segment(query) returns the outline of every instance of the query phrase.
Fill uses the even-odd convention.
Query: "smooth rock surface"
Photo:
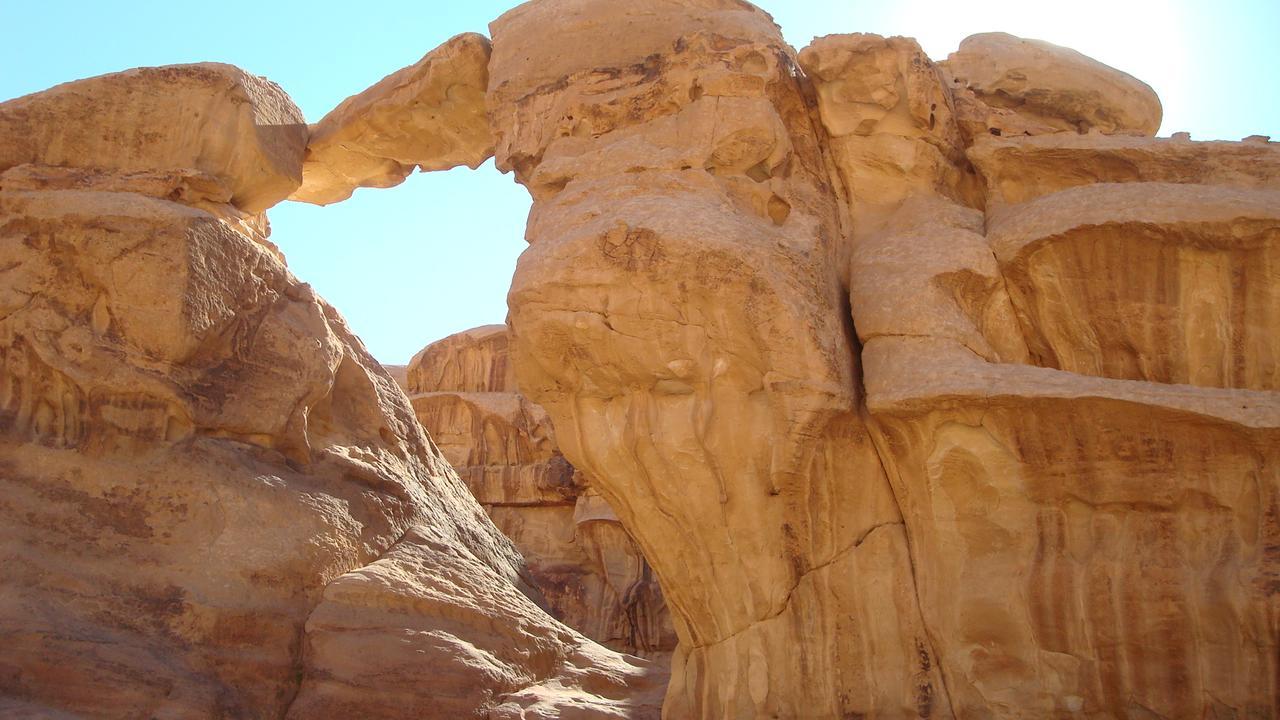
[[[205,63],[142,68],[66,83],[45,91],[0,104],[0,172],[26,164],[92,169],[121,173],[187,171],[203,173],[242,211],[258,214],[290,195],[302,181],[302,158],[309,134],[302,115],[290,98],[274,83],[228,64]]]
[[[979,101],[991,107],[1011,110],[1056,130],[1086,133],[1095,130],[1105,134],[1130,133],[1151,136],[1159,130],[1162,118],[1162,107],[1154,90],[1140,80],[1073,50],[1042,41],[1021,38],[1005,33],[983,33],[969,37],[941,64],[956,90],[967,90]]]
[[[422,171],[444,170],[462,165],[475,169],[493,154],[493,144],[485,117],[484,95],[487,84],[490,47],[487,37],[468,32],[451,39],[413,65],[400,70],[342,103],[311,128],[301,186],[289,199],[323,205],[347,199],[359,187],[388,188],[399,184],[416,168]]]

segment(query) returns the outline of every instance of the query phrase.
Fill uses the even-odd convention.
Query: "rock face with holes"
[[[0,106],[0,418],[0,714],[27,717],[449,718],[546,716],[566,707],[587,717],[656,716],[661,685],[649,680],[650,667],[601,647],[548,617],[535,602],[518,551],[499,533],[422,431],[405,396],[351,334],[339,314],[291,275],[267,243],[260,212],[295,189],[301,177],[305,131],[291,102],[275,85],[224,65],[142,69],[70,84]]]
[[[1280,397],[1276,393],[1280,275],[1276,145],[1155,140],[1160,103],[1143,83],[1068,50],[1006,36],[977,36],[938,66],[911,39],[829,35],[794,57],[766,15],[741,2],[535,0],[494,22],[489,98],[499,168],[512,170],[536,199],[510,298],[516,372],[521,389],[548,409],[567,459],[593,477],[660,576],[680,636],[665,711],[668,717],[1267,717],[1276,714],[1280,527]]]
[[[418,354],[408,368],[410,400],[419,420],[495,523],[525,556],[532,582],[557,618],[608,647],[633,654],[665,659],[675,646],[675,636],[660,588],[642,552],[586,476],[573,468],[560,453],[547,412],[517,392],[509,351],[509,334],[505,324],[476,328],[433,343]]]
[[[343,102],[311,128],[303,171],[303,182],[290,199],[325,205],[347,199],[359,187],[387,188],[400,184],[415,168],[424,171],[448,169],[462,165],[475,169],[492,155],[492,142],[485,116],[484,99],[490,50],[488,38],[474,33],[461,34],[430,52],[417,63],[393,73],[371,87]]]

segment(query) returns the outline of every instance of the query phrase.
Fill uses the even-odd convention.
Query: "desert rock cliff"
[[[490,36],[460,35],[309,125],[279,87],[228,65],[139,68],[0,103],[0,664],[0,712],[37,717],[627,718],[819,718],[1273,718],[1280,708],[1280,144],[1157,138],[1162,105],[1144,82],[1065,48],[995,32],[976,36],[936,63],[911,38],[829,34],[796,53],[767,14],[742,0],[531,0],[492,22]],[[285,198],[324,204],[401,181],[411,170],[477,165],[491,157],[534,198],[505,326],[475,329],[427,348],[396,382],[368,354],[337,313],[290,273],[268,238],[265,210]],[[667,687],[653,662],[618,653],[667,645],[658,615],[666,611],[677,639]],[[552,566],[592,569],[557,580]]]
[[[229,66],[199,65],[146,69],[74,83],[0,105],[0,143],[6,158],[0,178],[0,495],[0,715],[27,717],[161,718],[512,717],[570,707],[591,717],[656,716],[658,706],[644,697],[661,691],[644,662],[608,651],[550,618],[534,602],[520,555],[488,518],[418,425],[407,399],[347,328],[339,314],[289,273],[267,242],[258,212],[288,195],[300,183],[307,128],[280,88]]]

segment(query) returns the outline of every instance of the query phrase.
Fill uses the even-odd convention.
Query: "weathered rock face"
[[[230,68],[152,68],[73,84],[0,105],[0,149],[25,163],[0,175],[0,567],[0,709],[41,717],[372,717],[511,717],[572,711],[590,717],[657,714],[648,667],[606,650],[554,621],[522,593],[522,561],[424,435],[406,399],[328,305],[290,274],[235,204],[243,189],[247,210],[286,196],[299,182],[303,143],[271,144],[270,163],[237,164],[238,153],[263,153],[258,130],[227,128],[227,118],[264,118],[289,102],[281,93],[242,91],[275,87]],[[56,168],[76,142],[85,150],[75,166]],[[195,108],[203,120],[179,123],[180,113]],[[89,141],[108,128],[100,146]]]
[[[950,166],[871,162],[833,142],[835,157],[854,199],[850,279],[852,317],[860,339],[869,422],[907,523],[921,609],[944,674],[953,711],[964,717],[1269,716],[1277,712],[1275,594],[1278,477],[1273,467],[1280,430],[1280,405],[1274,391],[1276,274],[1262,278],[1277,261],[1275,147],[1062,135],[1005,139],[987,133],[962,157],[942,151]],[[886,123],[862,128],[866,144],[953,148],[955,133],[936,116],[905,129]],[[865,54],[879,39],[851,37],[818,41],[801,59],[819,62],[821,53]],[[886,89],[906,87],[908,107],[931,103],[945,86],[882,77]],[[855,75],[818,78],[824,120],[841,115],[826,84],[858,82],[857,64],[848,65]],[[977,198],[967,190],[970,161],[986,184]],[[1004,73],[998,52],[991,54],[990,73]],[[1033,121],[1044,107],[1028,105]]]
[[[399,184],[414,170],[443,170],[462,165],[476,168],[493,154],[492,139],[486,122],[484,99],[490,50],[488,38],[472,33],[459,35],[432,51],[415,64],[395,72],[373,86],[343,102],[311,128],[301,186],[290,199],[323,205],[345,200],[359,187],[388,188]]]
[[[975,100],[993,108],[1010,111],[1021,120],[1023,129],[1032,127],[1031,123],[1041,124],[1054,131],[1087,132],[1097,130],[1104,133],[1131,132],[1142,135],[1154,135],[1161,125],[1162,107],[1156,93],[1140,80],[1069,49],[1041,41],[1020,38],[1004,33],[983,33],[966,38],[941,66],[950,79],[954,90],[966,102]]]
[[[516,392],[509,355],[509,334],[504,324],[473,329],[433,343],[416,356],[408,369],[411,403],[424,427],[500,529],[511,538],[526,559],[531,580],[557,618],[607,646],[635,655],[668,656],[676,641],[659,585],[639,548],[589,480],[566,462],[556,446],[553,429],[545,411]]]
[[[847,34],[822,38],[795,56],[766,15],[741,0],[534,0],[493,23],[493,47],[465,35],[347,103],[312,134],[308,178],[319,202],[400,180],[409,169],[497,159],[536,199],[509,301],[512,335],[490,328],[450,338],[405,371],[412,407],[326,304],[289,274],[268,242],[262,210],[298,188],[306,130],[280,90],[225,65],[148,69],[88,80],[0,105],[0,697],[0,712],[53,717],[646,717],[657,713],[654,666],[604,648],[549,618],[536,602],[570,607],[569,582],[525,565],[467,490],[535,557],[591,570],[623,607],[576,621],[613,645],[637,649],[659,636],[644,558],[661,580],[678,639],[663,714],[673,718],[1259,718],[1280,715],[1280,145],[1154,139],[1160,104],[1141,82],[1064,49],[1001,35],[978,36],[936,65],[909,39]],[[439,430],[439,449],[421,431],[414,414]],[[555,449],[592,481],[586,490]]]
[[[510,299],[516,372],[521,388],[550,412],[567,458],[593,477],[660,575],[681,636],[665,710],[668,717],[1134,717],[1273,716],[1276,707],[1280,401],[1276,397],[1275,145],[1205,144],[1076,133],[1154,133],[1160,105],[1141,83],[1071,52],[1009,38],[978,60],[972,56],[992,38],[972,40],[941,69],[910,40],[863,35],[823,37],[794,60],[766,16],[741,3],[541,1],[525,4],[494,22],[489,102],[499,168],[514,170],[536,199]]]
[[[680,637],[665,713],[671,717],[839,717],[875,711],[887,716],[946,713],[946,693],[916,603],[902,519],[872,442],[858,415],[855,362],[834,266],[841,235],[839,204],[795,60],[766,15],[740,2],[645,2],[637,4],[547,1],[525,4],[496,21],[489,101],[499,167],[514,169],[536,198],[510,301],[519,387],[550,411],[566,456],[593,479],[645,552],[661,579]]]
[[[26,164],[85,169],[117,175],[131,175],[182,172],[199,179],[210,191],[229,195],[229,202],[247,213],[258,213],[282,200],[297,188],[301,175],[297,160],[307,142],[308,132],[300,111],[278,85],[229,65],[208,63],[137,69],[63,84],[55,88],[4,103],[0,113],[0,172]]]

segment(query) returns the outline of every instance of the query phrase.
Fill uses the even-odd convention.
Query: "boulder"
[[[1085,133],[1095,130],[1104,134],[1128,133],[1151,136],[1159,130],[1162,118],[1162,107],[1156,93],[1146,84],[1128,74],[1105,65],[1076,51],[1042,41],[1021,38],[1005,33],[983,33],[968,37],[941,65],[955,89],[966,97],[995,109],[995,116],[1005,109],[1045,127],[1025,126],[1017,129],[1028,134],[1038,134],[1049,129]],[[991,128],[1006,133],[1012,128],[992,123]]]
[[[259,213],[289,196],[302,182],[302,160],[309,133],[299,109],[277,84],[227,64],[203,63],[142,68],[66,83],[42,92],[0,103],[0,172],[28,164],[122,173],[191,172],[204,174],[209,193],[230,194],[230,202],[243,212]]]

